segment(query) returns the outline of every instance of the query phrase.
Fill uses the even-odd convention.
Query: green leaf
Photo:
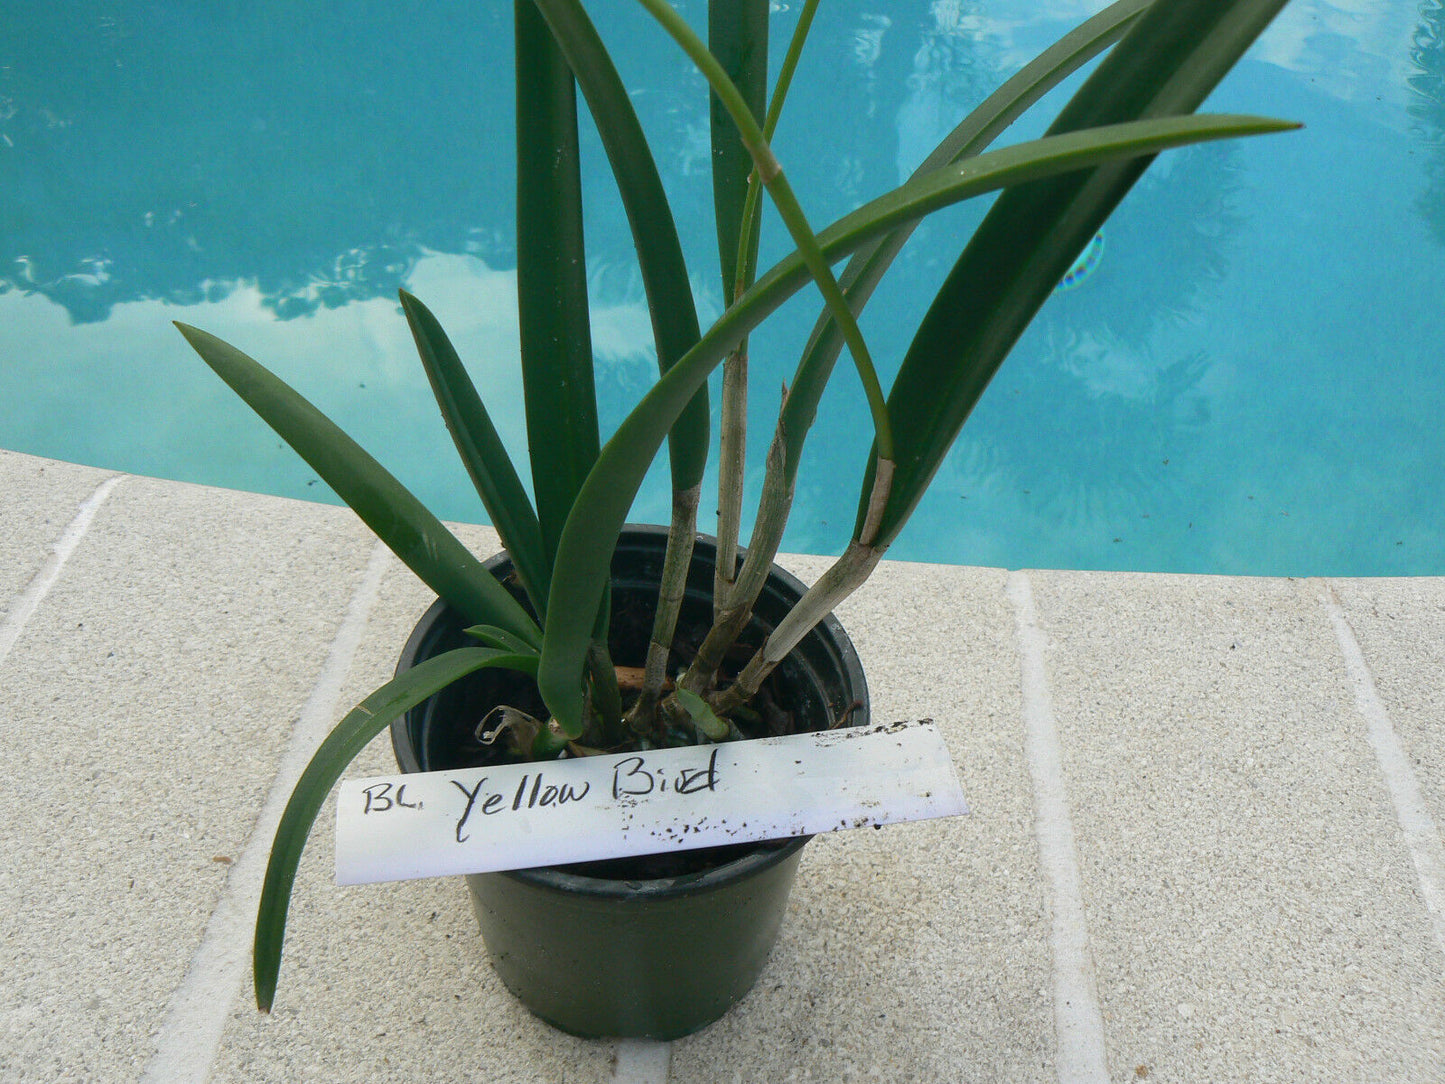
[[[595,28],[578,0],[536,0],[536,5],[584,95],[602,141],[630,225],[653,326],[659,370],[664,373],[700,339],[695,304],[674,221],[652,153],[625,88]],[[674,491],[686,491],[699,485],[707,462],[710,420],[707,387],[699,385],[670,430],[668,444]],[[595,701],[604,719],[611,720],[614,701],[610,661],[593,665]],[[587,630],[604,646],[608,604],[604,594],[592,616],[571,612],[579,637]],[[583,254],[580,235],[569,242],[575,263],[581,267]],[[618,536],[597,540],[610,554]],[[548,554],[555,554],[555,543],[548,528]],[[532,391],[527,385],[528,408],[531,419]],[[539,736],[543,744],[551,740],[549,730]],[[534,486],[538,466],[534,458]]]
[[[683,706],[697,728],[711,740],[716,742],[725,740],[729,732],[728,724],[717,716],[706,702],[695,693],[680,687],[675,690],[676,698]]]
[[[763,137],[771,144],[820,1],[804,0],[767,105],[767,111],[763,123]],[[729,302],[754,281],[760,228],[760,186],[755,173],[750,179],[741,218],[744,230],[737,245],[738,256],[734,264],[743,264],[735,280],[736,286],[724,294]]]
[[[473,621],[499,626],[528,643],[540,646],[542,634],[536,623],[458,539],[395,478],[305,398],[250,357],[216,337],[186,324],[175,324],[204,361],[315,470],[399,558],[430,587]]]
[[[759,125],[736,86],[683,17],[665,0],[638,0],[693,61],[727,111],[754,160],[759,177],[819,289],[830,312],[841,327],[868,403],[878,452],[883,459],[891,458],[891,424],[882,389],[869,351],[807,217]]]
[[[1018,72],[976,108],[932,151],[912,176],[916,179],[944,166],[980,154],[1033,104],[1074,72],[1118,40],[1153,0],[1120,0],[1066,34]],[[789,487],[793,484],[807,434],[815,418],[818,402],[843,345],[843,334],[825,310],[820,316],[798,366],[782,414],[782,429],[789,434],[783,474]],[[857,251],[838,279],[854,312],[859,314],[915,228],[916,222],[904,225]]]
[[[1200,114],[1147,119],[1058,134],[994,150],[920,175],[843,217],[818,234],[825,254],[834,259],[856,250],[898,225],[915,222],[931,213],[971,197],[1004,188],[1017,191],[1031,182],[1087,171],[1090,167],[1156,155],[1160,151],[1206,141],[1288,131],[1301,127],[1297,123],[1258,116],[1222,114]],[[772,289],[772,276],[792,278],[799,272],[797,255],[789,255],[759,280],[758,287]]]
[[[766,108],[770,0],[710,0],[708,7],[708,46],[741,93],[745,104],[755,118],[763,118]],[[732,301],[738,274],[739,243],[753,160],[728,112],[716,95],[710,95],[710,128],[714,209],[725,305]],[[756,252],[757,232],[753,225],[750,246]]]
[[[544,555],[549,563],[577,492],[596,458],[599,443],[587,290],[575,90],[571,69],[532,0],[516,0],[517,284],[520,341],[531,474]]]
[[[475,625],[463,629],[464,634],[472,637],[488,647],[500,649],[531,660],[529,666],[516,666],[535,677],[539,655],[536,648],[503,629],[488,625]]]
[[[527,657],[485,648],[460,648],[432,658],[404,672],[371,694],[339,722],[315,753],[302,774],[281,817],[271,851],[260,900],[254,938],[253,971],[258,1008],[269,1013],[274,1001],[290,897],[306,838],[330,790],[356,755],[396,718],[461,677],[484,668],[526,669]]]
[[[965,421],[1009,351],[1080,252],[1152,159],[1143,155],[1010,188],[990,209],[928,310],[905,357],[888,401],[903,436],[896,446],[896,473],[878,538],[885,545],[897,535],[922,496]],[[1175,0],[1154,5],[1141,17],[1062,111],[1049,133],[1087,136],[1094,126],[1188,113],[1197,107],[1264,28],[1286,0]],[[864,524],[867,500],[860,500],[855,532]],[[869,460],[862,492],[867,493],[874,468]]]
[[[402,289],[399,296],[428,379],[456,448],[538,614],[545,618],[546,595],[550,584],[550,570],[542,549],[540,529],[534,509],[503,443],[454,348],[435,316],[415,297]]]
[[[595,28],[578,0],[536,0],[582,91],[602,141],[632,233],[642,281],[652,322],[659,369],[664,372],[699,340],[700,331],[695,304],[675,224],[654,159],[627,92]],[[701,481],[708,455],[709,415],[707,388],[700,388],[668,437],[674,490],[687,490]]]
[[[1172,0],[1168,4],[1153,3],[1063,109],[1050,129],[1050,134],[1149,116],[1179,115],[1197,110],[1289,0]]]
[[[588,646],[590,622],[609,577],[612,547],[648,468],[673,420],[696,388],[734,345],[811,278],[800,257],[793,253],[767,272],[642,399],[605,445],[567,523],[558,549],[538,683],[549,709],[568,733],[581,728],[582,695],[576,679]],[[1292,125],[1255,117],[1201,116],[1160,119],[1047,138],[992,152],[917,178],[849,215],[818,235],[827,257],[835,260],[893,229],[950,204],[1017,182],[1074,170],[1116,157],[1148,153],[1205,139],[1283,130]]]

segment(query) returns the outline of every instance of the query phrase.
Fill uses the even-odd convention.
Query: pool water
[[[437,417],[394,294],[408,287],[442,318],[517,455],[525,448],[515,341],[509,4],[362,1],[325,12],[288,3],[200,4],[9,5],[0,46],[0,447],[133,472],[324,500],[326,488],[208,372],[169,325],[176,318],[219,334],[279,371],[342,424],[446,519],[485,520]],[[1157,161],[1059,289],[1004,366],[890,557],[977,565],[1298,575],[1445,574],[1445,14],[1437,0],[1295,0],[1207,106],[1303,120],[1303,132],[1170,152]],[[1105,5],[1083,0],[832,0],[823,7],[776,144],[815,225],[826,223],[904,177],[959,117],[1062,31]],[[706,106],[700,79],[631,5],[594,5],[650,134],[680,223],[702,228],[710,213]],[[627,236],[594,137],[589,137],[589,261],[603,426],[612,426],[655,375],[649,326]],[[870,437],[861,390],[841,364],[806,452],[786,548],[829,554],[846,544]],[[920,229],[862,323],[886,380],[907,346],[907,332],[983,206],[967,205]],[[752,346],[755,432],[764,432],[817,308],[802,294]],[[721,307],[711,226],[683,238],[704,318]],[[638,499],[633,519],[666,520],[666,473],[658,470]],[[773,16],[782,42],[798,12],[779,2]],[[764,263],[787,251],[775,221],[765,244]],[[761,477],[762,437],[755,437],[748,479]],[[698,20],[702,1],[678,5]]]

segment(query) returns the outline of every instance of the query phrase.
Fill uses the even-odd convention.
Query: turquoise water
[[[245,4],[7,5],[0,51],[0,447],[135,472],[322,500],[326,488],[201,366],[168,323],[180,318],[231,340],[300,386],[448,519],[485,518],[442,432],[394,298],[403,284],[438,311],[515,449],[523,448],[513,311],[508,4],[357,2],[326,14],[264,0]],[[892,557],[984,565],[1307,575],[1445,574],[1445,305],[1445,17],[1438,2],[1295,0],[1209,104],[1214,109],[1272,113],[1306,122],[1302,133],[1173,152],[1157,161],[1005,364]],[[819,19],[777,146],[815,224],[825,223],[899,180],[970,107],[1061,31],[1104,5],[1084,1],[830,0]],[[709,213],[707,121],[701,82],[629,5],[595,4],[650,133],[680,222],[701,225]],[[650,333],[627,237],[593,141],[588,227],[603,423],[611,426],[653,377]],[[850,530],[869,429],[857,381],[841,367],[808,450],[787,547],[836,553]],[[955,210],[921,230],[863,323],[886,377],[908,343],[904,332],[981,208]],[[762,431],[816,311],[805,297],[752,346],[755,407]],[[711,227],[684,238],[701,307],[716,314],[720,295]],[[665,519],[668,495],[660,475],[638,499],[634,519]],[[779,36],[797,13],[776,5]],[[748,476],[761,474],[761,437]],[[774,227],[766,252],[786,249]]]

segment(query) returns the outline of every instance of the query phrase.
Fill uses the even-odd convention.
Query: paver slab
[[[142,1070],[173,989],[179,983],[272,777],[276,758],[371,545],[350,515],[312,505],[138,479],[128,479],[104,506],[1,669],[7,783],[0,791],[0,815],[8,827],[0,841],[0,939],[7,975],[0,993],[0,1080],[131,1080]]]
[[[966,817],[816,837],[807,847],[778,949],[755,990],[722,1021],[675,1046],[674,1081],[1052,1080],[1052,1021],[1040,990],[1047,988],[1050,962],[1032,830],[1032,804],[1019,724],[1018,666],[1001,571],[895,564],[882,567],[838,612],[865,663],[875,720],[933,717],[946,737],[973,813]],[[815,559],[801,563],[812,576],[826,567]]]
[[[1410,763],[1437,832],[1445,823],[1445,578],[1384,578],[1318,581],[1312,585],[1317,591],[1331,593],[1338,601],[1360,647],[1373,684]]]
[[[1445,974],[1390,802],[1354,704],[1330,621],[1307,585],[1287,580],[1097,574],[1031,573],[1039,615],[1051,644],[1048,667],[1060,732],[1113,1079],[1252,1080],[1438,1079],[1445,1062]]]
[[[0,621],[4,620],[18,597],[41,568],[82,504],[112,472],[0,450],[0,492],[5,493],[0,505]]]
[[[1445,1071],[1445,964],[1321,592],[1337,598],[1437,824],[1445,814],[1438,675],[1445,660],[1445,580],[1295,581],[1084,573],[1028,573],[1041,630],[1113,1080],[1439,1080]],[[239,899],[231,860],[249,845],[258,814],[377,546],[347,510],[130,477],[112,492],[0,668],[0,706],[10,779],[0,791],[0,959],[0,1079],[132,1081],[141,1076],[218,902]],[[877,719],[933,717],[941,724],[974,811],[971,817],[821,837],[809,845],[779,946],[758,987],[722,1021],[672,1048],[672,1080],[1056,1080],[1051,953],[1020,686],[1021,645],[1005,572],[888,563],[839,613],[864,657]],[[459,878],[339,889],[333,885],[329,807],[302,863],[276,1012],[256,1014],[248,977],[223,1021],[218,1051],[197,1054],[211,1081],[613,1080],[615,1045],[571,1039],[535,1021],[502,988],[489,967]],[[0,453],[0,478],[22,496],[0,514],[0,616],[106,473]],[[393,560],[330,714],[336,718],[385,677],[430,594]],[[384,736],[365,751],[353,772],[390,772],[393,762]],[[480,556],[497,548],[490,530],[463,528]],[[821,559],[787,559],[807,579],[826,567]]]

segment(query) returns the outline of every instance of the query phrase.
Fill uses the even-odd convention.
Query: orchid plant
[[[420,578],[470,620],[476,644],[446,652],[396,676],[344,718],[321,746],[295,789],[274,842],[257,924],[254,971],[259,1006],[272,1005],[291,888],[306,836],[331,787],[354,756],[394,719],[461,676],[502,666],[534,676],[549,718],[511,718],[508,740],[531,758],[731,738],[765,677],[815,624],[864,581],[902,529],[999,365],[1068,269],[1157,152],[1191,143],[1289,129],[1284,121],[1194,113],[1286,0],[1118,0],[1043,52],[965,117],[907,181],[819,230],[810,223],[771,142],[819,0],[805,0],[773,86],[768,87],[769,0],[710,0],[706,43],[667,0],[637,0],[705,76],[712,93],[713,200],[727,309],[704,331],[653,153],[609,53],[581,0],[515,0],[518,309],[531,493],[504,447],[481,396],[440,324],[422,302],[403,290],[400,304],[456,448],[512,561],[529,605],[520,604],[437,518],[365,451],[290,387],[239,350],[189,325],[178,328],[210,367],[286,440]],[[872,423],[872,448],[861,470],[855,525],[842,554],[738,672],[722,664],[750,613],[782,541],[802,451],[824,389],[845,349],[861,382]],[[652,322],[660,377],[604,443],[600,438],[594,392],[581,201],[577,90],[599,132],[631,232]],[[670,456],[674,513],[641,690],[624,699],[605,637],[610,556],[640,484],[665,442]],[[890,389],[884,389],[856,318],[918,223],[936,210],[993,192],[1000,193],[922,316]],[[747,413],[747,336],[794,294],[812,287],[823,307],[770,429],[765,474],[745,558],[739,560]],[[710,448],[708,377],[721,368],[717,569],[713,627],[682,673],[666,672]],[[1046,93],[1105,53],[1041,138],[993,149],[994,141]],[[771,200],[794,248],[783,260],[758,268],[762,200]]]

